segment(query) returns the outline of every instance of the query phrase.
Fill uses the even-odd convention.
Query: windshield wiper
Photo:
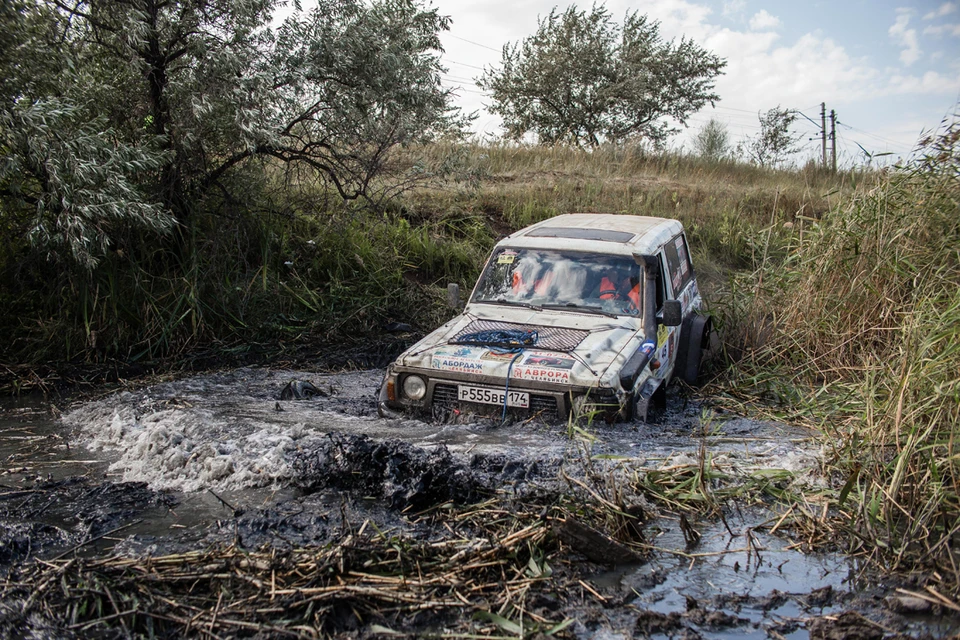
[[[566,310],[582,312],[614,318],[620,317],[618,315],[596,307],[578,305],[571,302],[572,303],[558,304],[551,304],[543,305],[543,308],[549,309]]]
[[[518,306],[528,308],[537,311],[543,310],[541,306],[519,301],[512,301],[501,298],[496,299],[487,299],[474,301],[475,303],[488,304],[497,304],[511,306]]]

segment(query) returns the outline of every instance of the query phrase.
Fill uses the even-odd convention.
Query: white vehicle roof
[[[682,231],[682,225],[678,220],[630,215],[582,213],[560,215],[522,229],[500,241],[497,245],[520,248],[569,250],[610,254],[631,255],[636,254],[649,255],[655,253],[662,245]]]

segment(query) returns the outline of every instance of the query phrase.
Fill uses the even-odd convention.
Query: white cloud
[[[743,13],[746,8],[746,4],[745,0],[732,0],[723,3],[722,15],[726,17],[734,17]]]
[[[781,22],[779,18],[770,14],[765,10],[761,10],[750,19],[749,25],[752,30],[757,31],[776,29],[781,26]]]
[[[960,37],[960,23],[950,24],[945,22],[944,24],[927,26],[923,31],[924,35]]]
[[[928,13],[923,16],[923,20],[930,20],[948,15],[956,11],[958,7],[957,2],[945,2],[937,9]]]
[[[888,80],[886,93],[890,95],[916,95],[920,94],[933,95],[941,95],[947,92],[955,92],[960,91],[960,74],[952,76],[946,75],[933,71],[928,71],[920,76],[912,75],[892,75]]]
[[[902,47],[900,55],[900,59],[903,64],[909,66],[918,60],[921,56],[922,52],[919,47],[916,30],[908,28],[909,23],[912,15],[912,11],[908,9],[897,9],[897,17],[895,23],[890,27],[888,32],[895,43]]]

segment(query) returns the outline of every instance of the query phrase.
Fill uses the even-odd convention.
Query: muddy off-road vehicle
[[[438,415],[488,411],[518,418],[539,414],[549,421],[599,411],[606,419],[646,420],[649,407],[662,401],[664,388],[673,377],[695,384],[710,331],[710,318],[700,313],[702,302],[682,225],[676,220],[626,215],[568,213],[515,232],[496,245],[462,313],[416,343],[389,366],[379,394],[380,415],[391,416],[405,410],[423,410]],[[451,304],[460,307],[458,285],[450,285]]]

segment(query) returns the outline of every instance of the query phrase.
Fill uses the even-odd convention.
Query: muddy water
[[[757,470],[785,470],[794,474],[795,481],[815,485],[824,481],[817,472],[820,453],[810,434],[786,426],[712,414],[694,402],[674,395],[662,420],[652,425],[591,425],[587,434],[570,433],[565,425],[523,424],[498,425],[493,420],[462,418],[455,423],[377,418],[374,400],[382,370],[331,373],[303,370],[238,369],[154,385],[72,405],[61,416],[46,403],[20,402],[4,406],[0,415],[0,454],[4,459],[0,511],[8,535],[0,540],[0,565],[71,550],[94,553],[113,547],[128,554],[163,553],[242,536],[248,545],[321,544],[338,500],[329,494],[303,495],[305,464],[348,444],[356,449],[396,439],[435,453],[430,464],[482,469],[508,484],[549,482],[566,459],[656,468],[697,461],[702,447],[715,465],[745,473]],[[808,638],[805,620],[854,608],[874,619],[889,620],[878,591],[857,579],[859,568],[841,555],[806,555],[788,547],[788,541],[752,531],[772,516],[765,511],[736,510],[725,523],[696,523],[703,536],[692,558],[677,522],[667,516],[653,524],[655,553],[649,562],[591,577],[603,597],[624,605],[604,608],[599,620],[576,628],[579,637],[608,638],[632,637],[628,627],[647,637],[674,637],[693,628],[703,638],[766,637]],[[946,637],[955,627],[949,618],[923,616],[897,621],[898,630],[916,636]],[[413,490],[362,486],[363,495],[380,496],[382,517],[397,519],[387,507],[399,498],[415,505]],[[309,380],[321,393],[309,399],[279,400],[282,388],[292,380]],[[696,602],[709,604],[697,624]]]
[[[110,472],[125,481],[145,481],[153,488],[185,491],[246,489],[256,487],[283,487],[292,480],[290,461],[296,451],[312,448],[330,432],[363,434],[375,439],[397,438],[424,447],[443,445],[456,454],[505,454],[542,459],[561,459],[582,448],[585,440],[572,437],[564,425],[516,424],[501,426],[489,419],[464,420],[456,424],[377,418],[374,398],[382,376],[381,370],[328,374],[306,371],[272,371],[264,369],[241,369],[152,386],[135,392],[125,392],[75,407],[63,415],[62,424],[96,456],[112,459]],[[588,443],[592,454],[655,463],[670,459],[682,462],[697,454],[702,439],[717,461],[742,464],[747,468],[778,468],[802,472],[813,467],[817,454],[809,434],[779,425],[737,419],[705,421],[698,406],[676,401],[668,418],[658,425],[591,425]],[[310,380],[323,394],[310,400],[279,401],[281,389],[292,380]]]

